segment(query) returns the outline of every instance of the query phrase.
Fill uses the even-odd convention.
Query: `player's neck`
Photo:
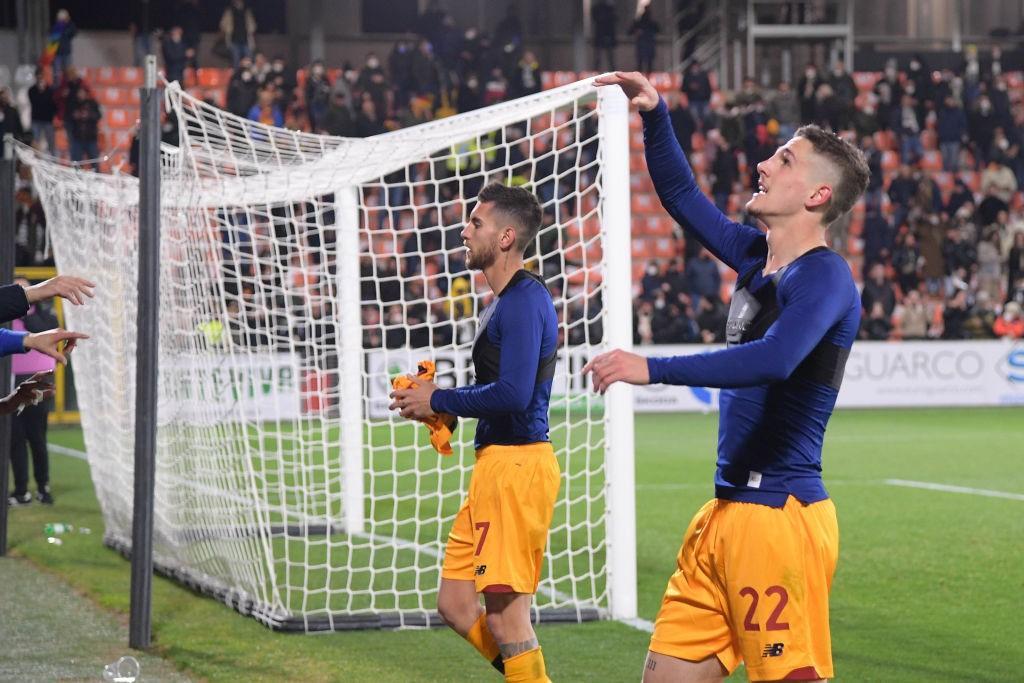
[[[809,251],[819,247],[827,246],[825,239],[825,231],[821,229],[820,225],[788,225],[782,228],[773,229],[769,225],[767,234],[768,252],[764,274],[770,274],[778,271]]]
[[[524,267],[522,256],[508,252],[499,255],[495,262],[483,270],[484,276],[492,292],[497,295],[501,293],[515,274]]]

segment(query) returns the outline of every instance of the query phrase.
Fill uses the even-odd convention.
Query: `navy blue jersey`
[[[431,407],[435,412],[479,419],[474,444],[478,449],[490,444],[513,445],[549,441],[548,412],[557,346],[557,317],[550,294],[541,280],[527,271],[520,269],[482,314],[473,348],[475,385],[435,391],[431,398]]]
[[[829,497],[821,480],[821,453],[825,429],[834,407],[848,355],[860,323],[860,299],[848,266],[842,257],[824,247],[807,252],[776,273],[764,274],[768,250],[765,234],[755,228],[730,221],[701,192],[672,131],[666,105],[661,101],[656,109],[643,113],[646,161],[660,200],[674,219],[739,275],[726,329],[728,348],[699,355],[649,359],[650,382],[721,388],[718,457],[715,485],[716,497],[782,507],[790,494],[807,504]]]

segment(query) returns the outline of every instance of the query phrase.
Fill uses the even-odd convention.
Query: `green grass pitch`
[[[840,560],[831,600],[836,681],[1020,681],[1024,655],[1018,634],[1024,597],[1024,480],[1024,409],[842,411],[833,416],[824,448],[825,481],[838,507],[841,535]],[[212,681],[260,680],[351,681],[495,681],[498,676],[462,640],[443,630],[370,631],[308,636],[276,633],[214,601],[197,596],[166,579],[154,581],[154,648],[193,676]],[[717,419],[716,415],[643,415],[636,418],[639,616],[653,620],[688,519],[711,494]],[[57,507],[34,506],[11,511],[10,540],[12,551],[59,575],[107,609],[126,614],[129,606],[129,563],[101,544],[102,521],[85,462],[54,454],[51,465]],[[557,681],[635,681],[639,676],[649,634],[612,621],[569,626],[542,626],[539,631],[551,678]],[[1019,494],[1010,498],[897,487],[885,483],[892,478]],[[57,519],[93,528],[92,535],[69,535],[61,547],[46,544],[42,524]],[[53,429],[50,441],[74,448],[84,447],[79,429]]]

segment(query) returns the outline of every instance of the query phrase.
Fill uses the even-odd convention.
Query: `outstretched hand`
[[[26,298],[30,304],[57,296],[61,297],[77,305],[83,304],[87,297],[92,298],[94,295],[92,291],[96,284],[83,278],[66,275],[59,275],[43,282],[25,288]]]
[[[55,392],[55,388],[52,382],[52,371],[37,372],[27,380],[18,385],[14,392],[0,400],[0,416],[15,413],[25,406],[37,404],[43,400],[53,396]]]
[[[629,100],[630,105],[642,111],[650,111],[657,107],[661,97],[658,92],[646,77],[641,72],[624,72],[616,71],[596,78],[594,82],[597,87],[619,85]]]
[[[90,338],[87,334],[69,331],[59,328],[43,332],[30,334],[25,337],[23,344],[26,350],[36,350],[52,358],[65,365],[67,364],[67,357],[75,347],[77,340]]]
[[[635,385],[645,385],[650,383],[650,377],[646,357],[618,349],[598,355],[589,361],[582,370],[584,377],[590,372],[592,376],[592,381],[595,391],[604,394],[612,383],[620,381]]]

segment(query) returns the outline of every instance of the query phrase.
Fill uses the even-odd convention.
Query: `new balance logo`
[[[475,567],[474,574],[477,576],[481,576],[485,574],[487,567],[486,565],[479,565]]]
[[[762,655],[763,658],[772,657],[777,657],[782,655],[784,647],[784,643],[774,643],[766,645]]]

